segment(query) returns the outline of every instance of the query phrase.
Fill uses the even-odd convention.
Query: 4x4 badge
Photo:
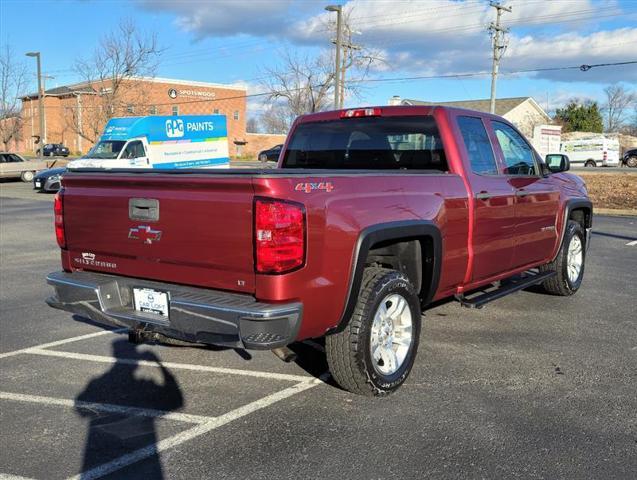
[[[146,244],[151,244],[160,241],[162,232],[158,230],[154,230],[149,226],[143,226],[141,225],[137,227],[130,228],[128,238],[135,240],[140,240]]]

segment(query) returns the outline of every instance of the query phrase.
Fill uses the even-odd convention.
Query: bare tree
[[[284,102],[272,102],[268,108],[261,114],[260,119],[261,124],[266,133],[287,134],[292,123],[296,117],[290,110]]]
[[[0,140],[3,144],[4,150],[8,150],[9,143],[13,140],[19,138],[22,125],[20,95],[24,94],[29,83],[28,78],[26,65],[22,62],[16,61],[10,46],[6,45],[2,52],[0,52]]]
[[[95,142],[107,121],[115,115],[124,113],[128,107],[143,103],[144,93],[139,82],[135,81],[136,77],[154,77],[162,50],[158,44],[156,33],[142,33],[130,20],[123,20],[115,30],[105,35],[90,58],[76,60],[75,70],[86,82],[85,87],[75,93],[79,98],[76,106],[69,107],[71,114],[66,116],[70,127],[81,136],[91,142]],[[139,113],[134,111],[126,113]]]
[[[259,119],[256,117],[250,117],[247,119],[246,126],[246,131],[250,133],[259,133]]]
[[[329,55],[323,54],[316,57],[285,51],[282,55],[282,62],[278,67],[265,67],[265,78],[262,84],[268,95],[268,99],[279,104],[279,108],[286,108],[286,118],[294,118],[300,115],[325,110],[329,104],[331,98],[330,93],[333,86],[334,73]]]
[[[603,112],[606,120],[606,132],[617,132],[625,125],[627,110],[637,103],[637,95],[633,92],[626,89],[621,85],[615,84],[604,89],[607,98],[603,108]]]

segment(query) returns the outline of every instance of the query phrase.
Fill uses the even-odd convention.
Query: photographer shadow
[[[89,421],[84,451],[81,478],[87,478],[90,470],[141,448],[155,449],[158,441],[156,428],[157,416],[102,411],[91,408],[90,403],[113,404],[170,412],[180,409],[184,403],[182,392],[172,373],[162,365],[158,357],[150,351],[139,351],[138,346],[130,343],[125,339],[117,339],[112,343],[113,356],[116,360],[111,369],[102,375],[91,380],[83,391],[76,398],[76,412]],[[160,479],[164,477],[158,451],[154,451],[144,462],[144,477]],[[156,362],[162,380],[158,383],[153,379],[142,376],[137,373],[140,361]],[[118,362],[117,359],[125,359],[126,363]]]

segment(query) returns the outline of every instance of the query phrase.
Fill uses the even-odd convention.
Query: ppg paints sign
[[[203,98],[214,99],[216,96],[215,92],[205,91],[201,91],[188,89],[184,89],[178,90],[174,88],[170,88],[168,91],[168,96],[172,99],[179,97],[177,96],[188,97]]]

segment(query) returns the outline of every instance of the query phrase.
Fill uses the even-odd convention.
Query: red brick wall
[[[252,157],[256,158],[259,152],[270,148],[276,145],[285,143],[286,135],[272,134],[265,134],[247,133],[246,136],[247,143],[243,149],[243,156]]]

